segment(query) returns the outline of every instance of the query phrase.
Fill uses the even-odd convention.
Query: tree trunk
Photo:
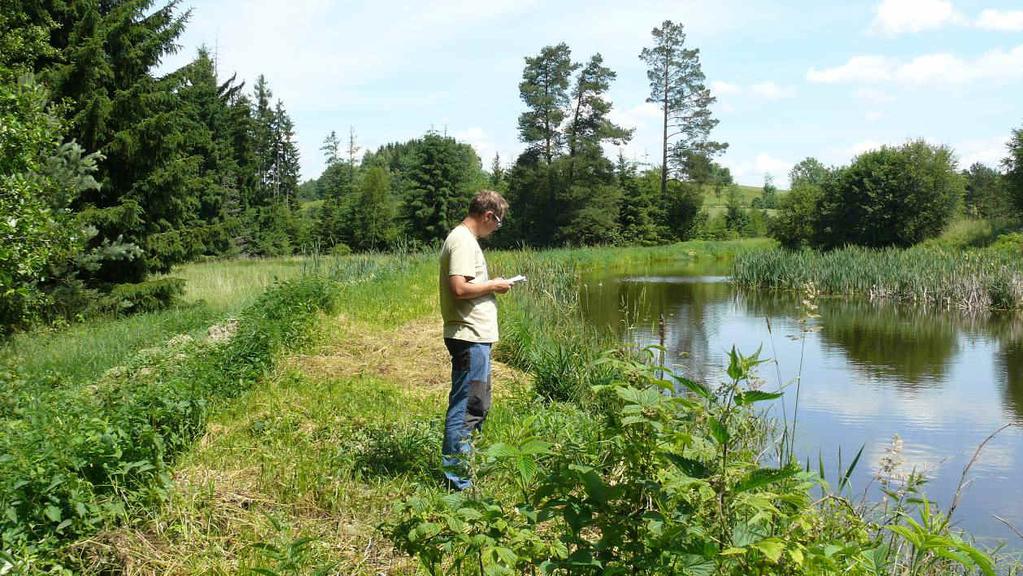
[[[663,125],[662,148],[661,194],[662,198],[666,196],[667,190],[667,169],[668,147],[668,129],[669,101],[668,97],[669,81],[669,67],[667,58],[665,58],[664,69],[663,100]]]

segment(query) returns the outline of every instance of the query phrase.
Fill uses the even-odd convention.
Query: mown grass
[[[67,540],[88,535],[123,516],[128,508],[160,500],[169,481],[168,467],[204,428],[209,413],[252,385],[272,367],[281,349],[304,340],[314,311],[332,305],[334,282],[311,276],[300,281],[278,285],[240,312],[237,321],[221,327],[202,340],[180,335],[161,347],[142,351],[86,386],[75,387],[16,377],[7,384],[0,410],[0,531],[3,535],[0,568],[21,573],[65,573],[68,568],[59,557]]]
[[[1023,310],[1023,243],[1007,240],[996,243],[989,248],[973,250],[951,249],[938,246],[919,246],[907,249],[871,249],[852,247],[826,252],[813,250],[793,251],[779,249],[741,253],[734,262],[733,278],[739,285],[761,289],[801,289],[811,282],[822,294],[867,297],[872,300],[905,303],[969,312],[984,312],[990,310]]]

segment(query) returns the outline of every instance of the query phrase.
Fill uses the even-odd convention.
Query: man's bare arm
[[[467,277],[459,275],[451,275],[449,278],[449,283],[452,293],[456,299],[471,299],[486,295],[493,293],[504,294],[510,289],[511,285],[507,280],[500,278],[481,283],[471,283]]]

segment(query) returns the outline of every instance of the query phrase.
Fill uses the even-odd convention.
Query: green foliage
[[[380,250],[390,247],[396,238],[397,231],[394,220],[395,211],[390,190],[390,176],[384,168],[370,167],[363,176],[357,190],[357,201],[352,211],[352,222],[356,232],[352,238],[352,247],[357,250]]]
[[[1012,221],[1014,207],[1006,185],[1006,179],[997,171],[980,163],[976,163],[963,173],[965,180],[964,210],[967,215],[976,218],[991,219],[999,221]]]
[[[807,185],[821,187],[829,175],[830,170],[814,157],[808,157],[795,165],[790,171],[790,187],[794,188]]]
[[[93,387],[54,388],[45,382],[15,381],[4,403],[0,423],[0,521],[5,552],[17,558],[51,557],[62,541],[89,534],[124,514],[127,504],[162,499],[169,481],[168,464],[201,433],[211,409],[249,388],[272,365],[280,348],[300,343],[317,311],[330,306],[336,297],[337,284],[321,279],[309,279],[281,284],[241,313],[236,324],[225,330],[229,337],[198,341],[185,337],[171,340],[165,348],[141,352],[117,370],[108,371]],[[41,560],[35,570],[44,570],[49,560]]]
[[[437,421],[433,422],[414,421],[412,422],[388,422],[371,424],[354,431],[350,445],[345,449],[351,454],[353,471],[358,474],[369,475],[394,476],[405,474],[417,475],[428,478],[434,474],[436,463],[436,447],[442,444],[443,431]]]
[[[756,354],[749,356],[731,350],[727,384],[716,391],[665,370],[612,353],[600,361],[619,377],[595,391],[607,400],[595,416],[598,429],[593,437],[568,429],[549,442],[543,413],[527,418],[507,439],[489,446],[477,467],[477,482],[485,486],[501,483],[514,488],[501,496],[463,493],[440,498],[415,495],[396,505],[394,518],[385,524],[384,530],[400,550],[416,556],[427,573],[516,574],[538,568],[544,573],[599,574],[872,574],[864,565],[875,560],[883,546],[885,565],[909,564],[925,573],[978,568],[991,575],[991,559],[949,532],[946,524],[909,522],[910,515],[898,515],[887,528],[915,546],[911,553],[894,552],[884,535],[849,509],[818,510],[809,492],[819,479],[793,464],[770,468],[756,462],[763,438],[756,435],[756,405],[780,396],[750,386],[753,369],[764,361]],[[924,518],[935,518],[926,503],[921,508]]]
[[[1023,214],[1023,128],[1014,130],[1007,146],[1008,154],[1003,161],[1003,166],[1006,172],[1005,177],[1005,183],[1010,196],[1013,200],[1019,214]]]
[[[867,246],[909,246],[939,235],[948,226],[960,205],[967,179],[955,172],[955,162],[951,150],[942,146],[931,146],[922,141],[914,141],[898,147],[886,147],[859,155],[849,167],[827,169],[815,159],[809,157],[792,169],[792,190],[780,200],[778,216],[770,227],[771,235],[789,248],[808,246],[832,248],[853,244]]]
[[[789,248],[799,248],[811,245],[816,231],[819,214],[819,206],[822,195],[821,187],[808,180],[800,179],[792,184],[791,190],[780,199],[777,216],[772,221],[769,230],[769,234],[783,245]]]
[[[65,274],[65,269],[82,256],[89,231],[67,210],[80,193],[99,188],[91,175],[96,169],[97,154],[85,155],[81,147],[74,143],[61,144],[62,134],[61,123],[47,106],[46,94],[42,87],[27,78],[15,83],[0,82],[0,122],[4,127],[0,140],[0,212],[4,215],[0,223],[0,335],[48,316],[52,298],[50,293],[56,277]]]
[[[659,218],[657,188],[650,186],[641,186],[637,176],[635,164],[626,160],[620,151],[616,168],[618,184],[622,191],[622,201],[619,213],[619,225],[622,241],[627,244],[654,245],[662,240],[657,224]]]
[[[608,117],[612,107],[611,103],[605,99],[605,95],[616,75],[612,70],[603,65],[603,57],[599,53],[592,56],[590,61],[582,68],[576,78],[572,93],[572,113],[566,132],[569,157],[592,155],[601,156],[600,144],[607,141],[620,146],[631,139],[634,130],[621,128],[610,121]]]
[[[568,89],[570,84],[570,75],[581,65],[571,62],[571,51],[565,42],[554,46],[545,46],[536,57],[526,57],[522,81],[519,85],[520,95],[527,108],[520,116],[518,120],[520,140],[527,144],[527,149],[550,164],[565,144],[561,125],[566,116],[569,99]]]
[[[429,132],[421,139],[410,142],[408,153],[401,159],[401,191],[403,199],[402,217],[407,235],[426,244],[443,240],[449,231],[465,217],[471,197],[483,184],[480,160],[471,146],[457,142],[452,138]]]
[[[851,166],[834,171],[824,182],[819,207],[821,213],[814,243],[824,247],[837,247],[849,244],[868,246],[910,246],[925,239],[939,235],[951,219],[960,204],[964,188],[963,178],[956,172],[951,150],[942,146],[931,146],[922,141],[915,141],[896,148],[886,147],[859,155]]]
[[[111,310],[117,313],[126,314],[157,311],[167,308],[178,300],[184,292],[185,281],[183,279],[163,277],[136,284],[123,284],[115,285],[104,299]]]
[[[765,176],[764,184],[762,188],[762,197],[753,201],[755,202],[759,199],[759,205],[755,204],[751,205],[754,208],[773,209],[777,208],[778,199],[777,198],[777,187],[774,185],[773,180],[770,175]]]

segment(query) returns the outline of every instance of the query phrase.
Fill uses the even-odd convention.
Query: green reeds
[[[869,297],[872,301],[897,302],[973,313],[991,310],[1023,310],[1023,258],[1018,252],[1009,250],[960,250],[922,246],[909,249],[872,249],[852,247],[826,252],[812,250],[796,251],[781,250],[747,251],[737,254],[733,267],[733,278],[738,285],[756,288],[796,290],[811,282],[825,295]]]

